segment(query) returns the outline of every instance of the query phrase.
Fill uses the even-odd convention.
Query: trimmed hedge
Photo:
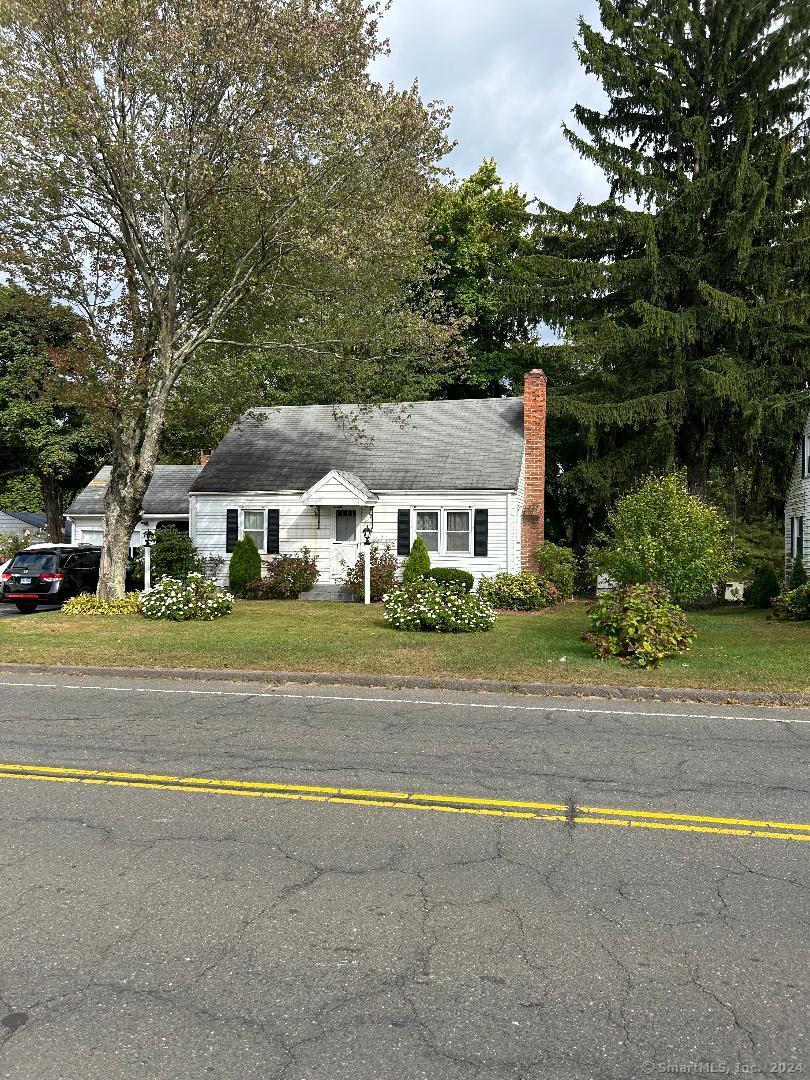
[[[755,608],[766,608],[770,606],[772,599],[780,593],[780,584],[778,576],[773,566],[768,563],[762,563],[757,568],[751,583],[744,592],[744,600]]]
[[[426,580],[432,580],[442,584],[456,587],[467,593],[472,592],[474,584],[474,576],[468,571],[459,568],[437,567],[429,570],[424,576]]]
[[[141,612],[146,619],[178,621],[197,620],[209,621],[228,614],[233,610],[233,598],[230,593],[222,589],[198,573],[191,573],[184,581],[166,578],[150,591],[142,594],[140,600]]]
[[[229,580],[230,590],[233,595],[239,597],[245,596],[249,584],[261,578],[261,559],[255,543],[249,535],[235,544],[231,557],[229,567]]]
[[[430,555],[421,536],[417,536],[414,541],[409,555],[406,561],[403,572],[403,582],[410,583],[422,579],[431,570]]]
[[[495,611],[483,600],[474,594],[443,586],[435,581],[421,579],[396,589],[384,598],[385,620],[395,629],[405,631],[431,631],[455,633],[485,631],[490,630],[495,622]]]
[[[808,583],[808,576],[804,566],[803,559],[797,556],[792,562],[791,570],[788,581],[788,589],[792,591],[800,588]]]

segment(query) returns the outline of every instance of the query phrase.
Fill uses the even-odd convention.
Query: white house
[[[189,523],[189,487],[201,471],[203,465],[157,465],[145,497],[142,517],[132,536],[131,545],[133,549],[143,546],[145,532],[154,530],[159,524],[170,524],[187,531]],[[73,543],[100,544],[103,536],[104,512],[104,501],[111,468],[104,465],[83,491],[79,493],[68,508],[66,515],[73,526]]]
[[[187,522],[190,534],[201,554],[222,556],[226,562],[238,539],[250,534],[264,558],[308,547],[317,558],[319,573],[316,595],[333,596],[348,566],[355,563],[367,528],[373,543],[390,544],[403,560],[418,534],[425,540],[433,565],[466,568],[477,577],[536,567],[536,550],[543,542],[545,473],[546,378],[540,370],[526,375],[523,397],[404,403],[363,410],[354,405],[259,408],[240,418],[202,466],[158,466],[144,502],[144,523]],[[103,497],[108,475],[103,469],[68,510],[80,540],[99,542],[103,523]]]
[[[785,505],[785,545],[786,567],[788,574],[795,558],[802,558],[806,569],[810,572],[810,542],[805,539],[805,524],[810,521],[810,413],[803,430]]]
[[[16,533],[21,537],[26,534],[45,530],[47,526],[47,520],[45,514],[10,511],[0,509],[0,532]]]

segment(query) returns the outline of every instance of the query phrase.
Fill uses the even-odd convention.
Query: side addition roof
[[[388,490],[517,490],[524,447],[522,398],[492,398],[380,405],[366,410],[355,405],[288,407],[252,410],[232,427],[192,485],[190,491],[216,493],[305,491],[334,469],[354,476],[373,492]]]
[[[203,467],[199,465],[157,465],[144,499],[143,511],[145,515],[189,515],[188,496],[190,487]],[[110,466],[104,466],[84,490],[77,495],[66,512],[70,517],[99,516],[104,514],[104,499],[110,475]]]
[[[41,529],[45,527],[47,523],[46,515],[42,513],[32,513],[20,511],[11,511],[0,508],[0,514],[15,519],[19,524],[36,529]]]

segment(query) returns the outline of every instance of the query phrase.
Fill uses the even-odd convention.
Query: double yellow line
[[[700,815],[512,800],[341,787],[331,787],[112,771],[7,763],[0,763],[0,779],[32,780],[178,792],[201,793],[394,809],[416,810],[561,823],[571,826],[602,825],[742,837],[810,841],[810,824]]]

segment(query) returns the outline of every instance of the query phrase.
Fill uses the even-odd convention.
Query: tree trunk
[[[170,385],[168,380],[152,391],[148,405],[143,414],[136,414],[119,434],[113,448],[111,474],[105,497],[105,518],[97,595],[101,600],[124,597],[126,589],[126,575],[132,533],[141,518],[144,498],[153,474],[158,455],[159,443],[164,424]]]
[[[708,484],[708,470],[705,458],[701,452],[701,448],[696,447],[692,454],[688,456],[686,462],[687,486],[690,493],[702,499],[706,496]]]
[[[54,543],[62,543],[64,535],[62,505],[62,490],[61,483],[52,474],[39,474],[39,479],[42,492],[46,517],[46,526],[50,541]]]
[[[710,437],[701,416],[695,410],[689,409],[678,434],[676,448],[676,458],[678,466],[686,469],[687,486],[690,493],[704,499],[708,488],[709,467]]]
[[[141,499],[133,500],[129,494],[130,489],[122,488],[118,482],[113,489],[113,481],[111,477],[106,504],[97,596],[102,599],[110,599],[123,597],[126,591],[126,575],[129,557],[130,541],[132,533],[140,517]]]

